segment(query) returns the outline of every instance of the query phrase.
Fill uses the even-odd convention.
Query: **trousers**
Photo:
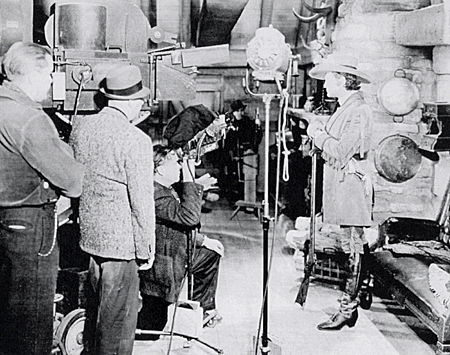
[[[193,285],[192,300],[199,302],[204,311],[216,309],[215,297],[218,281],[219,267],[221,256],[215,252],[203,247],[201,247],[196,249],[194,256],[192,268],[193,280]]]
[[[364,231],[363,227],[352,227],[341,227],[345,232],[346,238],[342,242],[343,249],[348,251],[346,254],[348,259],[346,260],[344,268],[346,275],[346,279],[344,288],[344,292],[341,298],[340,305],[340,313],[348,315],[355,311],[359,304],[358,294],[361,288],[363,277],[363,270],[366,266],[368,250],[368,246],[367,241],[364,235]]]
[[[88,291],[89,293],[86,309],[86,320],[84,334],[85,353],[91,355],[131,355],[133,351],[139,303],[139,287],[138,266],[135,260],[114,260],[91,256],[89,271],[89,278],[92,286]]]
[[[202,247],[195,250],[192,266],[193,283],[192,300],[199,302],[204,311],[216,309],[215,297],[218,283],[219,262],[221,258],[219,254],[206,248]],[[167,322],[167,313],[170,303],[159,297],[142,294],[142,307],[139,313],[139,320],[138,325],[140,329],[151,330],[163,330]]]
[[[53,336],[53,314],[59,258],[59,251],[56,238],[57,228],[56,210],[54,202],[46,205],[8,208],[0,208],[0,353],[7,355],[50,355],[52,350]]]

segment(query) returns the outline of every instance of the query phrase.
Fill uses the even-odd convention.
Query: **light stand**
[[[248,86],[249,78],[249,71],[247,68],[245,80],[244,78],[243,83],[245,92],[255,97],[261,97],[265,107],[265,121],[264,144],[264,198],[262,202],[263,206],[263,216],[262,220],[263,238],[263,296],[262,319],[261,354],[266,354],[271,353],[271,355],[281,354],[281,349],[271,342],[269,347],[268,328],[268,292],[269,270],[269,236],[270,220],[269,197],[269,156],[270,111],[271,101],[274,99],[278,99],[283,98],[281,84],[279,80],[275,79],[280,94],[267,94],[269,93],[260,94],[252,92]],[[256,348],[258,347],[258,339],[255,340]]]
[[[271,353],[271,355],[281,354],[281,348],[278,347],[271,343],[269,348],[268,329],[268,284],[270,273],[270,267],[268,233],[270,225],[269,198],[269,143],[270,121],[270,105],[273,98],[280,99],[280,109],[287,103],[288,91],[290,87],[290,80],[293,58],[289,45],[285,43],[285,38],[283,34],[269,25],[269,27],[263,27],[256,30],[255,36],[248,44],[246,53],[248,64],[245,77],[243,80],[243,85],[245,92],[253,96],[262,98],[265,106],[264,173],[264,198],[263,203],[264,211],[264,215],[262,219],[263,237],[263,294],[262,317],[262,354],[266,354]],[[255,81],[255,89],[259,90],[259,82],[275,82],[277,87],[278,94],[269,93],[259,94],[250,88],[250,81],[249,68],[253,69],[252,76]],[[258,334],[255,340],[255,355],[258,349],[259,333],[258,328]],[[281,83],[285,78],[287,72],[286,89],[282,88]],[[280,137],[285,132],[280,132]]]

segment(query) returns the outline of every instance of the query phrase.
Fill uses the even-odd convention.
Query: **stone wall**
[[[409,137],[419,145],[426,128],[421,122],[421,107],[423,102],[436,101],[436,77],[432,69],[432,47],[409,47],[397,45],[395,41],[395,17],[398,11],[411,10],[427,5],[418,1],[385,2],[377,0],[345,0],[339,8],[337,24],[332,36],[333,52],[345,53],[358,57],[361,69],[373,77],[372,85],[363,85],[363,92],[372,109],[374,118],[374,129],[371,148],[371,159],[375,159],[378,145],[386,137],[398,134]],[[374,164],[372,164],[372,175],[375,191],[374,222],[377,223],[389,216],[401,216],[434,218],[440,198],[436,193],[435,178],[436,162],[422,156],[421,167],[416,175],[408,181],[397,183],[390,182],[379,174]],[[420,97],[419,107],[406,116],[395,117],[387,113],[378,102],[377,93],[382,84],[393,77],[396,69],[403,69],[419,87]]]

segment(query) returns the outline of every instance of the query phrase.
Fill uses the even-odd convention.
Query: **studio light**
[[[255,32],[255,36],[248,44],[246,53],[247,57],[247,62],[253,70],[252,75],[256,80],[263,81],[272,81],[276,79],[283,81],[284,75],[288,68],[291,57],[290,45],[286,44],[284,35],[270,25],[269,27],[260,28]]]

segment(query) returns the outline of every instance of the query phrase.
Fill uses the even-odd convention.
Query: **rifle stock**
[[[317,166],[317,156],[320,150],[314,149],[310,153],[312,157],[311,186],[311,209],[310,213],[311,217],[310,222],[310,239],[306,240],[304,246],[305,261],[304,266],[304,276],[297,295],[295,302],[303,306],[306,300],[308,290],[309,286],[309,279],[313,272],[315,264],[315,241],[316,219],[316,188]]]

